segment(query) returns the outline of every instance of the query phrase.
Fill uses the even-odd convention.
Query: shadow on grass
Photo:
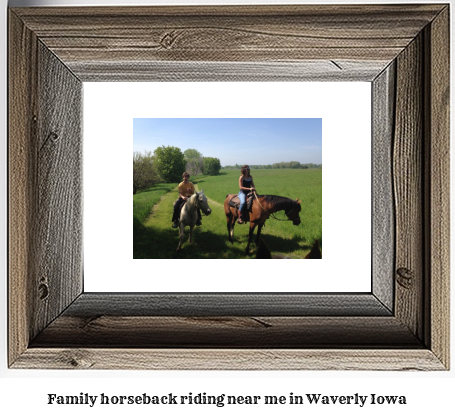
[[[292,254],[295,252],[300,250],[305,251],[310,251],[313,245],[313,241],[306,243],[302,243],[299,237],[294,237],[291,239],[284,239],[280,237],[272,235],[261,234],[261,238],[265,241],[272,254],[276,253],[287,254]],[[319,245],[322,250],[322,238],[319,238]]]
[[[162,230],[151,227],[145,227],[137,218],[133,218],[133,259],[182,259],[235,258],[245,258],[244,246],[240,245],[232,247],[227,245],[227,231],[225,236],[221,236],[209,231],[204,231],[203,226],[193,228],[193,242],[191,246],[188,242],[190,228],[186,228],[185,237],[181,251],[177,253],[176,250],[179,240],[179,230],[171,228],[171,223],[169,223],[169,229]]]
[[[178,254],[176,250],[179,240],[179,229],[173,229],[169,222],[169,228],[164,230],[151,227],[145,227],[137,218],[133,218],[133,259],[231,259],[254,258],[256,253],[255,234],[250,247],[250,256],[245,255],[247,236],[234,236],[234,245],[228,242],[227,229],[225,235],[220,235],[204,230],[204,226],[194,228],[192,246],[188,242],[190,228],[186,228],[185,237],[181,250]],[[299,238],[287,239],[272,235],[261,234],[272,253],[291,254],[297,251],[311,250],[312,244],[303,244]]]

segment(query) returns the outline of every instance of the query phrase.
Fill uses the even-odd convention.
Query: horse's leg
[[[253,236],[254,230],[256,226],[254,222],[250,222],[250,227],[249,231],[247,247],[246,248],[246,254],[249,255],[249,249],[251,241]]]
[[[179,243],[177,248],[177,252],[179,252],[181,250],[182,242],[183,244],[184,234],[184,228],[185,228],[184,224],[180,221],[179,226],[180,233],[179,238]]]
[[[233,243],[234,231],[234,227],[236,222],[236,218],[232,213],[231,216],[231,222],[230,235],[230,239],[232,245]]]
[[[191,246],[192,242],[192,234],[194,225],[190,225],[189,238],[189,243]]]
[[[228,237],[228,241],[232,243],[231,234],[231,222],[232,214],[230,213],[228,214],[226,214],[227,225]]]
[[[258,228],[256,237],[255,241],[257,247],[258,245],[262,227],[263,227],[264,223],[262,223],[258,225]]]

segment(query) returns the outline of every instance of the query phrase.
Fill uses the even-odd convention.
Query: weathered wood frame
[[[16,8],[9,11],[9,364],[11,368],[174,369],[298,369],[445,370],[449,368],[449,5],[272,6],[53,8]],[[363,294],[212,294],[86,294],[83,289],[82,200],[82,131],[81,127],[82,81],[164,81],[290,81],[327,80],[368,81],[372,83],[373,111],[373,237],[372,292]]]

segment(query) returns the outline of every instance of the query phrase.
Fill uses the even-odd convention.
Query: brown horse
[[[251,209],[243,218],[245,222],[250,222],[250,226],[246,250],[246,254],[249,255],[249,248],[255,228],[258,226],[256,238],[256,245],[258,245],[262,227],[267,219],[276,212],[284,210],[289,221],[292,221],[293,225],[299,225],[301,222],[299,215],[301,208],[299,199],[295,200],[285,197],[269,195],[261,196],[255,195]],[[227,225],[229,240],[233,245],[233,231],[238,215],[238,210],[232,207],[228,204],[233,195],[227,195],[224,204],[224,208],[227,220]]]

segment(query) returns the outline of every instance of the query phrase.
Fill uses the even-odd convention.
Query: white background
[[[84,291],[137,292],[151,291],[159,292],[371,292],[371,83],[329,83],[255,83],[84,83]],[[241,260],[185,260],[186,268],[200,270],[190,276],[181,272],[182,263],[178,259],[160,260],[133,260],[132,206],[131,185],[132,179],[131,156],[132,150],[133,118],[322,118],[323,172],[323,259],[316,261],[255,261],[255,272],[245,279],[243,273],[231,271],[247,264]],[[346,254],[347,248],[355,246],[357,251],[356,268],[351,267],[352,258]],[[153,150],[163,143],[150,143],[149,150]]]
[[[0,85],[1,123],[1,171],[0,190],[4,200],[0,207],[1,211],[0,232],[4,237],[0,240],[1,248],[2,279],[0,287],[2,302],[0,372],[0,404],[2,413],[72,414],[163,413],[203,413],[212,414],[219,410],[225,413],[248,413],[343,414],[347,413],[398,414],[431,413],[446,414],[454,412],[453,392],[455,385],[454,371],[440,373],[355,372],[308,372],[302,371],[270,372],[218,371],[212,372],[190,371],[140,372],[90,371],[25,371],[6,370],[6,174],[6,1],[0,11],[3,32],[0,41],[2,59]],[[114,394],[164,394],[168,393],[185,394],[190,391],[217,394],[223,393],[237,395],[270,394],[279,395],[311,393],[336,394],[372,393],[398,395],[405,394],[408,399],[408,406],[371,406],[360,408],[347,406],[289,407],[227,407],[223,408],[179,407],[158,408],[142,407],[125,408],[112,406],[88,408],[75,407],[65,408],[46,405],[46,393],[77,395],[81,392]],[[95,3],[91,1],[51,0],[12,0],[9,5],[85,5]],[[98,0],[96,4],[126,4],[115,0]],[[168,4],[194,4],[199,2],[168,1]],[[135,0],[135,4],[156,4],[156,2]],[[288,4],[298,2],[286,0]],[[323,3],[339,3],[329,1]],[[244,2],[231,2],[239,4]]]

